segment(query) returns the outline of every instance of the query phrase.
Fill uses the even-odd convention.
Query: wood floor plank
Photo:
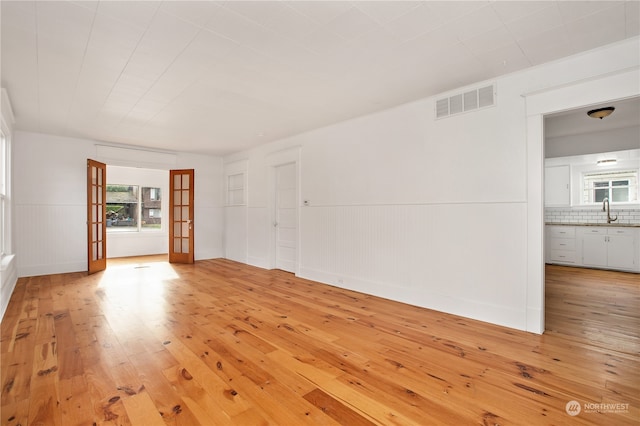
[[[62,415],[59,405],[59,397],[55,377],[48,377],[42,382],[30,387],[30,393],[29,418],[28,424],[33,425],[42,425],[63,426]]]
[[[359,426],[368,426],[376,424],[347,407],[343,404],[321,390],[316,388],[311,391],[302,397],[323,411],[322,412],[339,422],[350,425]]]
[[[59,399],[62,422],[65,425],[80,425],[84,424],[89,425],[94,422],[94,414],[93,405],[90,393],[84,375],[80,376],[75,376],[70,379],[63,380],[59,380],[58,384],[59,392]]]
[[[172,353],[178,364],[172,368],[185,368],[197,381],[230,418],[249,409],[250,405],[243,395],[238,393],[234,390],[233,377],[242,375],[238,372],[233,372],[231,368],[223,364],[220,357],[208,345],[202,345],[197,352],[200,356],[195,353],[176,336],[169,333],[165,333],[161,335],[165,339],[167,350]]]
[[[175,421],[170,421],[166,422],[158,412],[154,403],[147,393],[144,392],[123,400],[123,405],[132,424],[136,424],[152,426],[165,426],[168,424],[184,425],[195,424]],[[181,408],[177,408],[173,414],[177,415],[181,413]]]
[[[216,400],[217,399],[208,394],[206,390],[196,381],[190,371],[185,367],[180,365],[177,367],[172,367],[163,371],[163,373],[172,386],[183,396],[182,399],[197,419],[200,424],[225,425],[232,425],[231,417]]]
[[[640,423],[640,290],[638,274],[546,266],[546,333],[540,336],[416,307],[302,279],[284,271],[270,271],[222,259],[199,261],[194,265],[169,265],[164,257],[109,260],[108,270],[92,275],[73,273],[19,279],[0,328],[1,425],[199,425],[384,425],[519,424],[634,425]],[[572,418],[566,411],[566,404],[575,399],[584,411]],[[601,403],[628,408],[614,412]]]
[[[0,421],[2,425],[11,426],[23,426],[29,424],[29,399],[25,399],[14,403],[10,403],[2,406],[0,410]]]
[[[171,384],[163,374],[160,366],[155,364],[153,357],[138,354],[130,359],[132,363],[141,376],[141,380],[144,386],[144,391],[136,394],[148,394],[152,401],[156,412],[158,412],[164,422],[168,424],[185,425],[191,425],[198,424],[198,421],[187,405],[182,401],[182,397],[171,385]]]
[[[131,424],[121,399],[124,394],[117,389],[118,386],[114,383],[108,370],[102,363],[98,362],[90,365],[85,365],[84,377],[87,384],[88,391],[93,407],[93,416],[94,420],[97,424],[118,425],[129,425]]]

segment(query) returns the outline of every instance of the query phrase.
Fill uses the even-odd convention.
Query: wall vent
[[[492,85],[457,94],[437,100],[435,108],[436,119],[442,118],[488,107],[495,105],[496,89],[495,84]]]

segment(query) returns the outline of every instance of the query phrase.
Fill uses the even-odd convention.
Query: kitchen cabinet
[[[546,231],[545,248],[546,262],[549,263],[629,271],[640,272],[640,227],[590,226],[584,226],[546,225]]]
[[[634,229],[626,229],[614,227],[585,227],[582,231],[582,265],[627,270],[639,270],[637,245],[638,235],[638,231]]]
[[[568,165],[564,165],[562,166],[551,166],[545,167],[545,186],[544,190],[545,198],[545,206],[570,206],[570,169]]]
[[[575,226],[547,226],[547,237],[546,235],[547,247],[546,255],[548,263],[575,264],[577,260],[576,251]]]

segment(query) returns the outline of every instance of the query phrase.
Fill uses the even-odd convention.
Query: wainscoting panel
[[[224,257],[223,234],[224,236],[224,224],[223,220],[225,213],[225,207],[213,207],[200,205],[196,205],[195,208],[194,224],[196,233],[194,237],[195,249],[195,260],[210,259],[215,258]]]
[[[248,264],[259,267],[266,268],[270,268],[271,264],[269,256],[269,245],[271,240],[272,224],[269,223],[269,216],[267,207],[248,207]]]
[[[19,277],[87,270],[87,257],[86,205],[53,205],[19,204],[15,206],[15,237],[18,272]],[[44,244],[41,236],[47,236]]]
[[[526,212],[524,203],[468,204],[426,205],[390,205],[305,207],[301,209],[301,251],[300,275],[338,286],[409,303],[519,328],[523,326],[526,301],[526,243],[521,236],[525,234]]]
[[[224,240],[225,256],[228,259],[240,262],[247,263],[247,210],[246,206],[229,206],[225,208],[225,236]]]

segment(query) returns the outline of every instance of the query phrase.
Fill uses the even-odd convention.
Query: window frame
[[[136,188],[136,198],[137,200],[135,204],[136,218],[136,225],[129,227],[122,227],[125,229],[117,229],[112,226],[107,226],[107,233],[112,235],[138,233],[142,233],[165,232],[165,222],[162,220],[163,216],[162,212],[163,208],[162,192],[162,188],[157,186],[146,186],[138,184],[122,184],[107,182],[107,194],[109,193],[108,188],[111,187],[125,187]],[[151,209],[159,211],[160,227],[148,227],[143,225],[143,215],[144,203],[145,201],[143,195],[146,189],[152,190],[155,189],[156,199],[151,199],[151,195],[152,191],[149,191],[150,195],[150,201],[155,201],[159,202],[159,206],[150,208]],[[114,204],[107,201],[104,205]]]
[[[620,169],[618,170],[610,170],[606,171],[592,170],[586,171],[582,173],[581,188],[582,186],[581,204],[586,206],[602,204],[603,200],[597,201],[597,195],[598,191],[606,190],[606,197],[611,205],[625,205],[638,203],[638,189],[639,171],[636,169]],[[622,201],[616,201],[613,196],[615,189],[626,189],[626,200]],[[626,181],[626,185],[614,185],[614,182],[621,182]],[[598,182],[605,185],[597,186]]]
[[[8,141],[4,129],[0,126],[0,259],[9,253],[9,249],[7,228],[8,206],[8,181],[9,177],[8,172],[9,167],[8,152]]]
[[[242,172],[232,173],[226,174],[226,190],[227,206],[241,206],[246,205],[246,175],[244,171]]]

